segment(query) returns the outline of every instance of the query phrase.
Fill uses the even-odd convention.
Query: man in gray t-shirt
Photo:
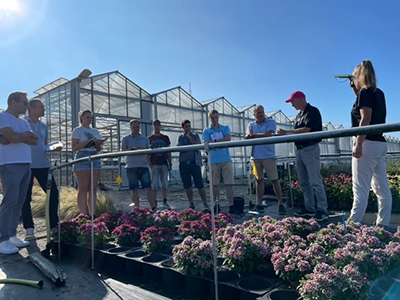
[[[31,208],[32,192],[34,178],[36,178],[42,189],[46,194],[47,190],[48,169],[52,166],[47,156],[46,145],[49,143],[48,138],[48,130],[46,125],[39,120],[40,118],[44,116],[45,108],[43,102],[39,99],[33,99],[29,101],[28,114],[25,118],[28,122],[32,130],[38,137],[38,141],[37,145],[31,146],[32,163],[31,166],[31,176],[25,201],[22,210],[22,215],[23,227],[26,229],[25,240],[34,239],[34,225]],[[58,189],[53,176],[52,177],[52,184],[51,188],[49,208],[50,218],[50,228],[56,227],[58,223],[58,210],[59,196]],[[62,146],[51,151],[61,151]]]
[[[139,184],[139,180],[143,189],[146,189],[148,201],[152,209],[155,210],[156,206],[153,192],[151,188],[151,182],[148,161],[148,154],[144,154],[140,155],[126,156],[126,170],[133,203],[135,207],[140,207],[138,194]],[[123,138],[121,144],[121,151],[126,151],[146,149],[150,147],[148,138],[140,134],[140,122],[137,120],[131,120],[130,123],[131,134]]]

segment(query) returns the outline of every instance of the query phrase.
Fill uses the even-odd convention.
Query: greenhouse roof
[[[70,81],[65,78],[61,77],[60,78],[55,80],[48,84],[34,91],[35,94],[39,95],[49,91],[55,88],[68,82]]]

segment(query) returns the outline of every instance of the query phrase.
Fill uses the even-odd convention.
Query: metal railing
[[[51,168],[50,172],[81,162],[87,161],[91,162],[91,176],[93,179],[93,161],[98,159],[134,155],[162,153],[177,152],[195,150],[205,150],[208,158],[209,176],[210,183],[209,187],[210,201],[211,207],[214,208],[214,201],[212,185],[211,150],[224,148],[250,146],[272,144],[306,141],[338,137],[362,135],[365,134],[400,131],[400,123],[393,123],[389,124],[371,125],[367,126],[344,129],[297,134],[290,134],[279,136],[274,136],[263,138],[214,143],[209,143],[194,145],[170,147],[156,149],[136,150],[94,155],[67,162]],[[215,229],[215,216],[214,209],[211,209],[212,227],[212,241],[214,253],[214,267],[215,289],[215,299],[218,299],[218,287],[217,264],[216,238]],[[93,215],[92,216],[92,269],[94,269],[94,238]],[[92,193],[91,206],[94,207],[94,199]],[[59,225],[59,235],[60,233],[60,223]],[[93,181],[91,188],[93,190]]]

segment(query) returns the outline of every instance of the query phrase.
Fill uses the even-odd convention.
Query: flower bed
[[[297,284],[301,299],[364,299],[368,296],[370,282],[400,267],[400,229],[394,234],[377,227],[372,227],[350,222],[346,227],[341,223],[329,225],[321,229],[317,221],[290,217],[280,221],[267,216],[232,226],[231,217],[225,214],[218,214],[216,218],[217,255],[223,259],[223,267],[241,274],[265,270],[272,262],[275,274],[288,283]],[[207,214],[198,214],[191,210],[186,210],[182,215],[175,213],[153,213],[145,209],[136,209],[129,213],[119,213],[115,215],[100,216],[95,223],[95,242],[105,242],[109,237],[109,227],[117,224],[112,233],[117,244],[131,246],[137,241],[140,234],[143,247],[147,253],[158,253],[171,250],[177,225],[181,221],[178,231],[185,239],[173,248],[174,267],[189,275],[204,275],[210,273],[213,267],[213,258],[211,238],[211,216]],[[82,215],[61,224],[61,242],[73,243],[78,241],[82,244],[91,242],[91,224],[87,217]],[[154,226],[158,224],[166,227]],[[57,230],[52,232],[57,235]],[[106,223],[99,220],[107,220]]]

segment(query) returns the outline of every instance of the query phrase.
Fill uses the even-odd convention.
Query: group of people
[[[16,254],[20,248],[29,246],[29,239],[34,238],[34,226],[31,209],[32,188],[35,177],[45,192],[50,162],[47,157],[47,151],[61,151],[62,146],[49,150],[48,129],[40,120],[46,110],[40,98],[28,101],[26,92],[14,92],[9,95],[6,110],[0,113],[0,178],[2,185],[3,199],[0,205],[0,254]],[[386,172],[385,155],[388,149],[383,134],[374,134],[355,136],[352,157],[353,190],[354,198],[350,218],[356,222],[360,222],[365,214],[370,186],[378,197],[378,213],[376,226],[388,226],[390,222],[392,199]],[[319,139],[295,142],[296,166],[298,177],[304,196],[304,208],[294,214],[298,217],[313,217],[319,221],[326,220],[328,216],[327,200],[320,170],[320,158]],[[153,154],[127,155],[126,160],[127,173],[133,204],[139,206],[139,182],[146,191],[149,204],[154,211],[157,207],[157,191],[160,180],[162,189],[163,209],[169,209],[167,198],[167,178],[172,166],[171,152]],[[386,122],[386,107],[384,93],[377,87],[374,69],[370,60],[363,60],[354,70],[349,84],[357,97],[351,111],[352,127],[381,124]],[[296,91],[286,101],[299,111],[292,130],[277,129],[275,121],[266,117],[263,105],[256,105],[253,112],[255,121],[248,124],[246,139],[263,138],[275,135],[294,134],[322,131],[322,119],[319,110],[307,102],[304,92]],[[278,203],[278,214],[286,214],[282,199],[282,190],[279,184],[274,144],[253,146],[251,155],[254,174],[256,179],[257,201],[256,210],[263,213],[264,171],[271,181]],[[101,167],[101,160],[93,160],[74,164],[74,170],[78,185],[77,201],[80,212],[92,216],[96,213],[96,193]],[[222,178],[225,185],[227,198],[229,203],[229,214],[239,214],[234,205],[234,176],[232,160],[228,148],[211,149],[212,186],[216,203],[215,212],[221,211],[218,204],[220,194],[219,185]],[[189,203],[189,208],[196,209],[193,200],[192,178],[202,200],[204,210],[209,212],[201,171],[202,160],[199,150],[189,150],[179,152],[179,170]],[[94,155],[100,151],[105,140],[101,138],[99,131],[91,127],[94,114],[89,110],[83,110],[79,115],[80,126],[72,131],[72,149],[76,154],[76,159]],[[171,143],[169,137],[161,133],[161,124],[159,120],[153,120],[153,135],[146,137],[140,134],[140,120],[130,120],[131,133],[122,139],[121,151],[128,151],[169,147]],[[208,115],[211,125],[203,130],[203,143],[218,143],[232,140],[230,127],[219,123],[219,112],[211,109]],[[198,134],[192,132],[190,119],[181,122],[183,132],[178,139],[178,146],[194,145],[202,142]],[[53,177],[50,199],[50,225],[53,229],[58,223],[58,191]],[[15,235],[20,216],[27,233],[23,241]],[[28,116],[20,117],[28,111]]]

